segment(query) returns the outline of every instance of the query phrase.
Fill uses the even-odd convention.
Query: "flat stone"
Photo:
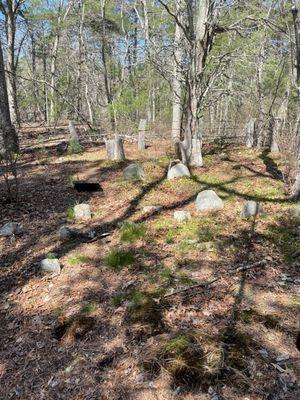
[[[132,181],[141,180],[142,180],[145,178],[145,174],[142,168],[137,164],[132,164],[128,166],[123,170],[123,175],[124,179]]]
[[[40,266],[41,270],[45,272],[54,273],[60,273],[61,271],[61,269],[60,264],[58,259],[52,259],[46,258],[41,261]]]
[[[300,217],[300,205],[298,205],[294,207],[291,209],[291,215],[295,217]]]
[[[191,215],[190,212],[186,211],[175,211],[174,213],[174,217],[177,221],[181,222],[186,221],[191,219]]]
[[[182,163],[179,163],[169,168],[167,176],[167,179],[170,180],[180,177],[190,177],[190,173],[188,167]]]
[[[249,202],[245,203],[241,212],[241,217],[244,218],[249,218],[253,216],[255,216],[259,214],[264,213],[264,211],[261,205],[258,203],[254,201],[247,201]]]
[[[58,234],[59,240],[64,241],[72,240],[73,239],[81,235],[81,231],[78,229],[64,226],[60,228]]]
[[[74,207],[74,213],[75,219],[77,219],[88,220],[92,218],[91,213],[90,206],[87,204],[79,204],[75,206]]]
[[[197,211],[203,211],[217,209],[223,209],[224,207],[224,203],[222,199],[212,190],[205,190],[201,192],[197,195],[197,196],[195,204]]]
[[[160,210],[163,207],[161,206],[154,205],[150,205],[148,206],[144,206],[142,211],[146,213],[148,212],[152,212]]]
[[[22,225],[16,222],[9,222],[2,226],[0,230],[0,236],[7,236],[18,235],[24,233],[25,231]]]

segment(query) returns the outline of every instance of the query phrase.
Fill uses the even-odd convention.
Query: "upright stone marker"
[[[108,160],[122,161],[125,160],[125,155],[123,143],[123,139],[118,135],[116,134],[114,139],[109,139],[105,140],[107,155]]]
[[[79,139],[78,134],[77,132],[73,121],[69,121],[69,137],[70,141],[78,142],[79,144]]]
[[[145,119],[141,119],[139,123],[138,130],[138,148],[139,150],[143,150],[146,148],[145,141],[145,135],[147,124],[147,120]]]
[[[251,119],[246,125],[245,127],[246,135],[246,147],[251,148],[255,146],[256,144],[256,121],[255,119]]]

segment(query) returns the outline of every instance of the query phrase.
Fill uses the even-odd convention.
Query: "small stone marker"
[[[60,228],[58,234],[59,240],[64,241],[72,240],[73,239],[81,235],[81,231],[78,229],[64,226]]]
[[[294,207],[291,209],[291,215],[294,217],[300,217],[300,205],[298,205]]]
[[[75,206],[74,207],[74,215],[76,219],[88,220],[92,218],[91,213],[90,206],[87,204],[79,204]]]
[[[163,207],[161,206],[154,205],[150,205],[148,206],[144,206],[142,211],[146,213],[148,212],[152,212],[160,210]]]
[[[138,148],[139,150],[143,150],[146,148],[145,141],[145,133],[147,125],[147,120],[145,119],[141,119],[139,123],[138,130]]]
[[[190,173],[188,167],[182,163],[178,163],[173,166],[168,170],[167,179],[170,180],[180,177],[190,177]]]
[[[264,213],[264,211],[261,205],[258,203],[254,201],[248,201],[246,204],[245,203],[241,212],[241,217],[244,218],[249,218],[253,216],[255,216],[259,214]]]
[[[200,192],[197,196],[195,204],[198,211],[203,211],[217,209],[223,209],[224,207],[224,203],[222,199],[212,190],[207,190]]]
[[[125,160],[125,156],[123,140],[120,136],[116,134],[114,139],[109,139],[105,140],[107,155],[108,160],[122,161]]]
[[[79,138],[74,124],[73,121],[69,121],[69,132],[70,136],[69,134],[70,141],[78,142],[79,144]]]
[[[60,264],[58,259],[52,259],[46,258],[41,261],[40,266],[41,270],[46,272],[55,273],[60,273],[61,271],[61,269]]]
[[[16,222],[8,222],[0,228],[0,236],[7,236],[18,235],[24,233],[25,231],[22,225]]]
[[[142,180],[145,178],[145,174],[142,168],[137,164],[132,164],[128,166],[123,170],[123,175],[124,179],[131,181]]]
[[[190,212],[186,211],[175,211],[174,213],[174,217],[177,221],[181,222],[186,221],[191,219],[191,215]]]

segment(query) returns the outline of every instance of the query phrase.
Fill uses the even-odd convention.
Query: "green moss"
[[[85,255],[81,254],[75,254],[73,255],[67,259],[67,262],[70,266],[74,266],[82,264],[87,264],[93,262],[93,259]]]
[[[133,243],[143,238],[146,234],[146,229],[144,224],[140,223],[136,223],[129,221],[122,224],[120,230],[120,240],[123,242]]]
[[[80,310],[81,313],[85,314],[89,314],[96,311],[97,307],[97,304],[95,303],[85,303],[87,304],[83,304]]]
[[[119,270],[125,267],[129,266],[133,264],[135,260],[134,254],[132,250],[125,251],[114,249],[113,249],[105,256],[104,260],[104,264],[108,267],[117,270]]]

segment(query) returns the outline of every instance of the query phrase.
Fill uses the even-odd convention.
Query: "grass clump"
[[[162,313],[162,309],[161,305],[158,300],[153,298],[155,297],[148,293],[139,291],[133,291],[129,297],[130,302],[127,310],[125,318],[127,322],[134,323],[147,323],[153,326],[157,327],[161,326]]]
[[[71,222],[72,221],[75,219],[75,215],[74,208],[73,206],[69,206],[67,209],[67,221]]]
[[[92,260],[91,258],[85,255],[81,254],[74,254],[68,258],[67,263],[71,266],[76,266],[82,264],[87,264],[91,262]]]
[[[163,337],[160,343],[156,346],[154,353],[150,350],[150,354],[145,354],[143,365],[144,369],[157,373],[158,366],[161,366],[167,370],[173,378],[175,385],[187,385],[199,384],[204,388],[208,388],[213,382],[220,372],[223,365],[223,351],[219,342],[213,338],[196,332],[188,332],[167,339]]]
[[[95,303],[85,303],[87,304],[83,304],[80,310],[80,313],[85,314],[89,314],[95,312],[97,308],[97,304]]]
[[[84,149],[80,144],[79,142],[75,140],[71,140],[68,145],[67,151],[68,155],[71,155],[83,153]]]
[[[104,264],[111,269],[120,270],[125,267],[129,266],[133,264],[135,260],[134,254],[132,250],[125,251],[114,249],[113,249],[105,256],[104,260]]]
[[[121,238],[120,236],[121,243],[122,242],[133,243],[143,238],[146,234],[146,229],[143,223],[136,223],[129,221],[124,223],[123,223],[120,229]]]

